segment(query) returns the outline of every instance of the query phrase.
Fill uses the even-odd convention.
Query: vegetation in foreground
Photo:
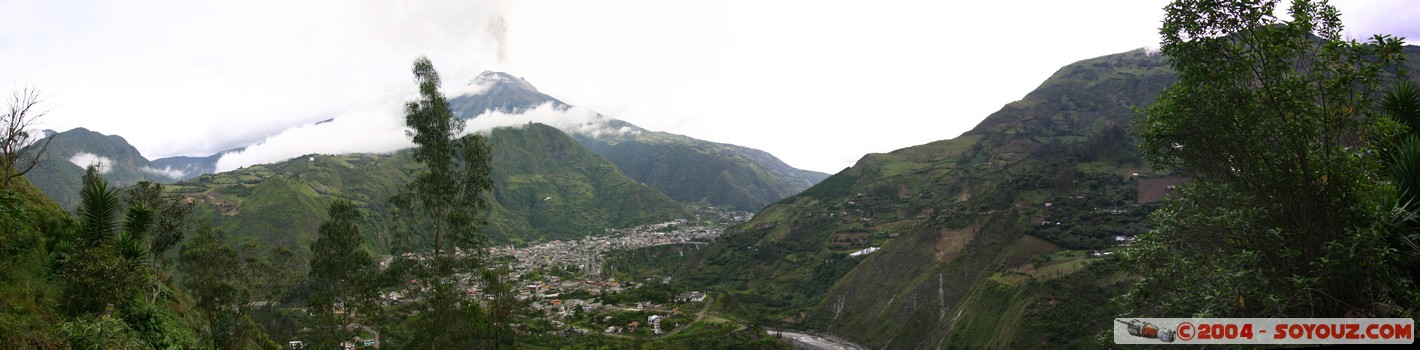
[[[1288,21],[1277,17],[1277,1],[1217,4],[1198,1],[1176,1],[1166,8],[1161,52],[1169,56],[1179,78],[1141,117],[1141,148],[1150,162],[1185,174],[1192,179],[1153,216],[1154,228],[1127,253],[1125,263],[1140,278],[1120,300],[1131,314],[1218,317],[1408,317],[1417,308],[1415,222],[1415,173],[1404,171],[1420,166],[1412,152],[1419,144],[1415,111],[1420,105],[1413,93],[1402,99],[1403,84],[1380,104],[1375,103],[1382,82],[1406,75],[1397,65],[1402,58],[1400,38],[1378,35],[1366,43],[1342,40],[1339,13],[1325,2],[1293,1]]]
[[[1413,178],[1405,144],[1412,125],[1398,96],[1375,100],[1390,83],[1413,79],[1402,60],[1418,51],[1389,36],[1362,43],[1339,41],[1340,24],[1334,9],[1321,2],[1294,1],[1290,17],[1274,15],[1280,1],[1241,2],[1178,1],[1170,5],[1162,54],[1139,51],[1078,62],[1062,69],[1024,99],[1008,105],[962,137],[865,157],[859,163],[800,194],[766,208],[752,221],[728,231],[691,264],[689,280],[729,292],[720,306],[731,314],[774,326],[824,330],[873,347],[999,347],[1050,344],[1097,347],[1110,329],[1105,322],[1075,328],[1060,321],[1064,313],[1107,319],[1120,316],[1410,316],[1414,307],[1414,209],[1407,198]],[[867,247],[881,248],[869,255],[848,256]]]

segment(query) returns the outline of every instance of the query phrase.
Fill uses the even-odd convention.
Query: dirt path
[[[713,298],[707,298],[707,300],[698,313],[695,319],[685,325],[663,334],[645,338],[645,340],[654,340],[677,334],[694,324],[702,321],[714,300]],[[635,339],[637,338],[629,335],[613,333],[596,333],[610,337],[624,339]]]
[[[707,298],[707,300],[698,313],[694,320],[681,327],[675,329],[670,332],[651,338],[652,339],[657,339],[672,335],[677,334],[694,324],[701,322],[714,300],[713,298]]]

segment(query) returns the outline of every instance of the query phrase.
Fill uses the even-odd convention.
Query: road
[[[691,325],[695,323],[701,322],[704,317],[706,313],[710,308],[712,302],[714,302],[714,298],[707,298],[704,304],[701,309],[698,313],[694,321],[690,322],[683,326],[675,329],[665,334],[659,336],[658,338],[673,335],[678,333],[689,327]]]
[[[788,342],[797,348],[801,349],[816,350],[866,350],[867,348],[858,345],[844,340],[831,337],[802,333],[773,330],[768,330],[768,333],[772,336],[778,337]]]
[[[373,340],[375,341],[373,347],[379,350],[380,346],[380,336],[378,332],[371,328],[363,325],[359,326],[364,330],[374,335]]]

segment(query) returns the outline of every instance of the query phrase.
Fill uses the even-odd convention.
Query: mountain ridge
[[[49,134],[48,146],[38,165],[25,176],[32,184],[66,209],[74,208],[79,202],[80,181],[85,173],[85,168],[92,164],[100,164],[100,172],[112,183],[118,186],[132,185],[141,181],[170,182],[175,181],[154,166],[120,135],[107,135],[80,127],[68,131]]]
[[[1145,106],[1176,79],[1166,59],[1141,49],[1078,61],[1061,68],[1021,99],[1007,104],[961,136],[862,157],[856,164],[799,193],[768,206],[750,221],[730,229],[682,268],[691,287],[722,291],[724,311],[755,322],[786,328],[805,328],[830,333],[873,348],[937,348],[944,347],[1036,348],[1048,345],[1096,348],[1109,331],[1108,325],[1083,324],[1078,320],[1115,318],[1109,301],[1131,278],[1112,266],[1111,249],[1148,228],[1145,219],[1158,203],[1145,203],[1135,191],[1149,181],[1176,181],[1173,174],[1148,170],[1140,159],[1130,125],[1135,117],[1132,107]],[[1420,58],[1420,47],[1406,46],[1411,63]],[[869,247],[879,248],[871,253],[854,255]]]
[[[488,225],[482,231],[499,244],[524,243],[558,239],[574,239],[606,229],[660,222],[691,216],[688,210],[679,203],[622,175],[612,164],[581,146],[560,130],[540,123],[515,127],[496,128],[490,132],[494,189],[489,195]],[[394,221],[387,199],[402,190],[422,166],[415,162],[409,149],[389,154],[308,155],[277,163],[251,166],[225,173],[209,174],[170,185],[171,192],[196,202],[197,212],[239,239],[277,244],[299,251],[307,247],[332,198],[348,199],[368,214],[359,223],[375,251],[385,251],[397,243],[389,228]],[[417,236],[412,244],[419,246],[430,243]]]
[[[726,207],[743,210],[757,210],[768,204],[798,192],[825,178],[827,174],[794,168],[767,152],[747,147],[701,140],[678,134],[648,130],[625,121],[596,114],[606,124],[606,128],[626,132],[590,134],[569,131],[579,142],[611,161],[627,175],[660,191],[681,202]],[[530,82],[503,72],[485,71],[474,82],[478,84],[490,84],[481,92],[453,97],[449,101],[456,114],[465,119],[474,119],[491,110],[508,114],[529,110],[550,103],[554,109],[568,110],[570,105],[538,91]]]
[[[867,154],[852,166],[800,193],[772,204],[749,222],[730,229],[700,257],[690,262],[693,283],[723,291],[740,305],[735,313],[767,324],[825,331],[871,347],[916,348],[943,346],[1016,347],[1036,341],[1035,335],[1015,332],[1028,322],[1023,315],[1053,307],[1036,301],[1054,289],[1043,287],[1052,277],[1031,275],[1019,262],[1056,254],[1076,254],[1036,235],[1046,236],[1036,224],[1056,212],[1041,208],[1042,203],[1076,198],[1083,189],[1087,200],[1116,201],[1128,186],[1129,173],[1138,173],[1137,153],[1119,144],[1132,117],[1131,106],[1144,105],[1173,80],[1165,60],[1137,50],[1079,61],[1066,66],[1021,100],[1010,103],[961,136],[884,153]],[[1045,263],[1040,266],[1091,277],[1092,260],[1072,257],[1068,265]],[[850,255],[869,246],[879,248],[869,255]],[[1056,187],[1056,176],[1077,188]],[[1120,219],[1143,220],[1131,214]]]

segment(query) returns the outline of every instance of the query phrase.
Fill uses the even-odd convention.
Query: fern
[[[1397,189],[1400,193],[1400,202],[1403,207],[1413,212],[1420,207],[1420,203],[1416,200],[1420,195],[1420,136],[1411,136],[1400,144],[1395,150],[1392,159],[1393,164],[1391,174],[1397,185]]]
[[[139,202],[128,208],[124,224],[124,229],[121,234],[118,243],[120,252],[124,257],[132,260],[147,261],[148,251],[144,237],[154,221],[154,212],[145,202]]]
[[[1415,134],[1420,131],[1420,89],[1413,83],[1407,80],[1401,79],[1381,98],[1380,108],[1394,120],[1406,126],[1411,134]]]
[[[111,236],[117,227],[116,217],[120,210],[120,203],[116,191],[110,187],[107,182],[101,179],[95,179],[92,181],[88,181],[81,192],[82,202],[79,212],[82,227],[81,238],[87,246],[97,246],[112,239]]]

